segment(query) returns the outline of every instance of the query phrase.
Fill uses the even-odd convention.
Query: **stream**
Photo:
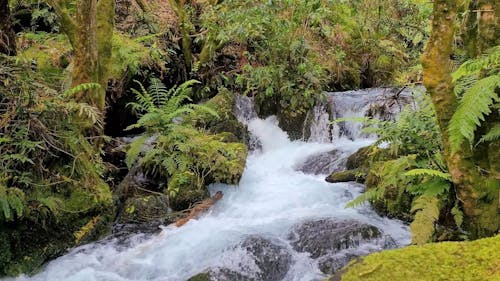
[[[253,140],[259,148],[250,153],[244,174],[238,187],[220,184],[210,185],[211,194],[221,190],[225,195],[209,212],[179,228],[165,225],[159,233],[134,235],[126,239],[110,238],[73,249],[67,254],[47,264],[40,273],[30,277],[22,276],[9,280],[58,281],[173,281],[186,280],[199,273],[207,273],[215,280],[322,280],[353,257],[384,249],[400,247],[410,243],[409,228],[399,221],[380,217],[367,205],[356,208],[345,208],[345,204],[361,193],[364,185],[356,183],[338,183],[332,184],[325,182],[325,174],[303,173],[298,167],[312,158],[335,150],[337,157],[344,158],[361,148],[374,142],[373,138],[360,133],[361,127],[353,124],[331,125],[328,120],[340,117],[365,115],[370,103],[363,93],[351,93],[351,100],[344,98],[335,100],[336,94],[329,94],[327,103],[311,112],[312,124],[306,141],[290,141],[286,133],[279,128],[275,116],[264,119],[256,118],[245,100],[239,102],[240,120],[248,124]]]

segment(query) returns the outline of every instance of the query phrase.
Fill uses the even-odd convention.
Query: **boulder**
[[[389,248],[395,248],[396,244],[393,239],[385,235],[376,227],[372,225],[353,220],[321,219],[304,222],[294,227],[288,236],[292,246],[296,251],[309,253],[311,258],[318,260],[319,267],[322,272],[331,274],[337,271],[348,263],[352,259],[369,253],[373,251]],[[361,249],[359,246],[363,244],[374,244],[368,249]],[[344,250],[349,249],[349,251]]]
[[[307,174],[316,174],[314,175],[323,174],[328,174],[333,172],[337,172],[343,169],[346,160],[343,156],[341,151],[334,150],[329,152],[315,155],[311,156],[304,162],[299,165],[297,165],[296,170],[301,171]]]
[[[292,257],[283,246],[277,244],[270,240],[260,236],[254,235],[249,236],[239,245],[229,251],[236,251],[239,255],[242,249],[250,260],[250,264],[240,262],[238,272],[233,269],[219,267],[211,268],[202,273],[196,275],[187,280],[194,281],[203,281],[207,280],[220,281],[254,281],[258,280],[275,281],[279,281],[284,279],[289,269],[292,262]]]

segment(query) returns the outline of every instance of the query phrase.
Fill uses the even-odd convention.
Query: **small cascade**
[[[244,124],[248,124],[250,120],[257,118],[257,114],[255,109],[254,106],[254,99],[253,97],[249,97],[242,95],[235,95],[235,101],[234,112],[238,120],[239,121]]]
[[[327,104],[323,103],[315,106],[312,111],[308,113],[308,117],[306,118],[307,122],[311,123],[309,127],[310,129],[310,135],[308,139],[309,142],[328,143],[332,141],[332,132],[331,128],[332,128],[329,109]]]
[[[311,142],[319,142],[323,143],[345,138],[352,140],[363,138],[375,138],[376,136],[368,135],[362,131],[363,123],[356,119],[368,117],[384,120],[394,120],[397,116],[406,106],[410,106],[415,107],[413,96],[422,89],[415,89],[405,88],[401,89],[395,88],[375,88],[369,89],[341,92],[326,92],[326,101],[314,107],[309,113],[304,128],[304,138]],[[349,119],[341,122],[331,122],[340,118]]]

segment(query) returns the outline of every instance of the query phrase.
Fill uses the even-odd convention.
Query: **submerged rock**
[[[187,280],[194,281],[203,281],[207,280],[218,281],[255,281],[259,280],[274,281],[278,281],[283,280],[290,268],[292,260],[290,253],[283,246],[279,245],[268,239],[255,235],[248,237],[239,245],[231,249],[228,253],[237,252],[240,254],[242,250],[248,260],[239,258],[237,266],[238,270],[220,267],[211,268],[202,273],[196,275]]]
[[[343,169],[347,160],[343,157],[343,153],[337,150],[332,150],[332,151],[325,153],[314,155],[308,158],[303,164],[297,165],[296,170],[301,171],[307,174],[316,174],[314,175],[322,174],[326,174],[339,171]]]
[[[320,219],[305,222],[294,227],[288,236],[292,246],[296,251],[309,253],[311,258],[318,260],[320,270],[325,273],[331,273],[335,272],[347,264],[353,258],[378,250],[397,246],[393,239],[388,236],[384,236],[382,232],[376,227],[372,225],[353,220]],[[359,247],[364,244],[370,244],[371,247],[362,248]],[[348,252],[343,250],[349,249]]]

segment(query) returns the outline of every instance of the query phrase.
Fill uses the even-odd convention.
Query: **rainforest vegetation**
[[[500,7],[495,0],[352,0],[98,0],[0,0],[0,277],[36,272],[44,263],[64,254],[68,249],[106,237],[116,225],[144,225],[154,221],[169,225],[185,214],[194,204],[210,197],[207,186],[213,183],[237,184],[242,176],[252,141],[245,125],[239,122],[233,108],[238,95],[253,97],[259,118],[276,115],[280,126],[293,139],[302,139],[302,127],[311,109],[325,100],[324,93],[376,87],[417,88],[416,107],[405,107],[396,120],[362,119],[365,132],[378,135],[378,141],[349,157],[346,171],[328,176],[331,181],[349,175],[366,185],[366,191],[347,205],[349,209],[369,202],[378,213],[410,224],[413,246],[375,254],[349,264],[335,280],[404,280],[413,274],[424,280],[499,280],[500,248],[497,236],[500,225]],[[458,268],[466,273],[445,279],[441,276]],[[400,267],[401,278],[390,275],[394,266]],[[447,267],[437,269],[435,260],[445,261]],[[148,184],[137,183],[140,177]]]

